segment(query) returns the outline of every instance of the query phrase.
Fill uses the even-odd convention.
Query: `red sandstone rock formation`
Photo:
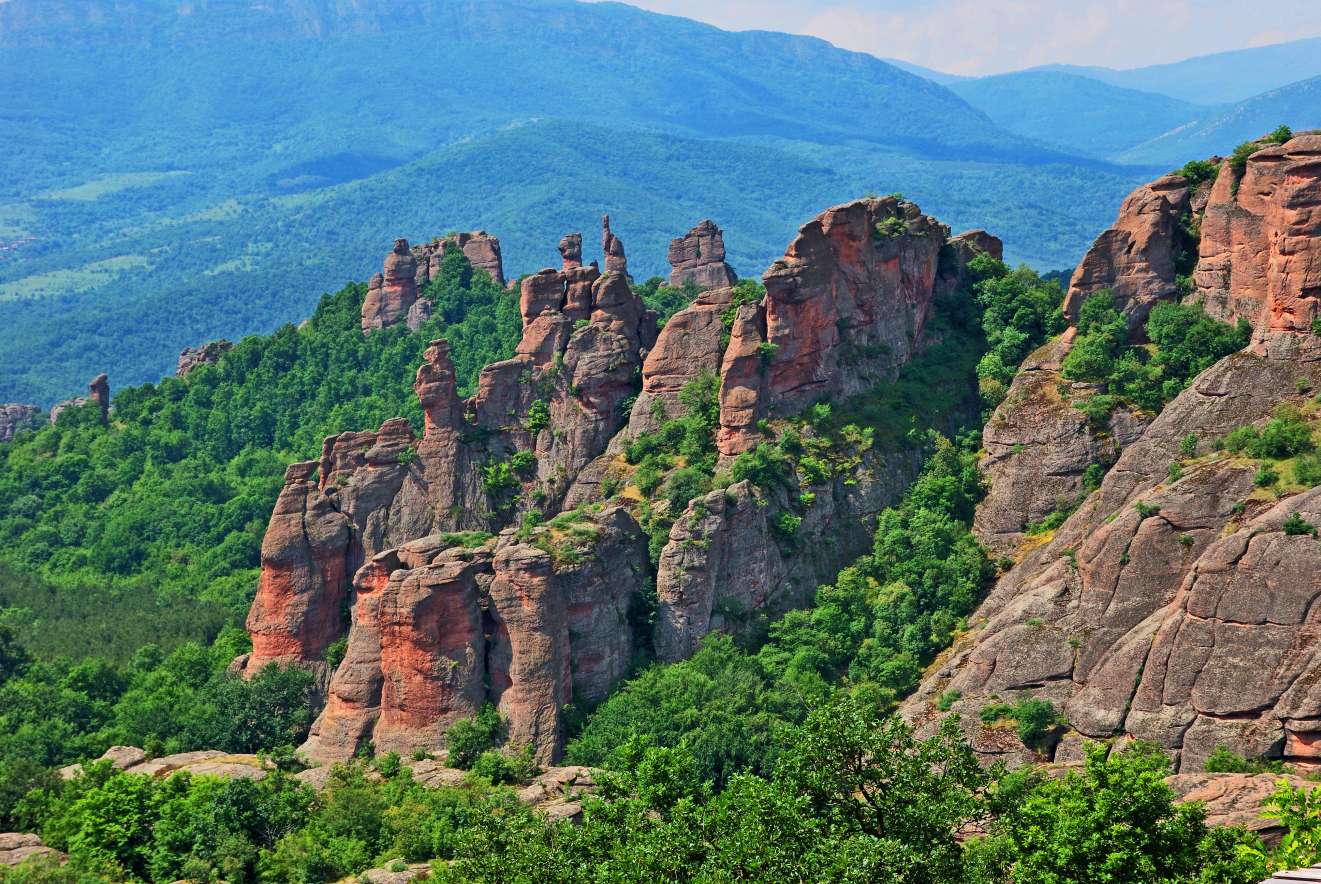
[[[667,259],[672,268],[669,280],[670,287],[678,287],[690,282],[707,289],[729,288],[737,282],[737,276],[725,260],[725,250],[722,231],[711,220],[703,220],[685,235],[671,241]]]
[[[1280,756],[1312,763],[1321,742],[1321,663],[1315,656],[1314,602],[1321,597],[1320,559],[1312,537],[1285,533],[1283,523],[1292,513],[1315,525],[1321,517],[1321,488],[1268,503],[1252,493],[1254,465],[1218,455],[1186,465],[1176,482],[1166,470],[1182,457],[1179,441],[1194,435],[1205,453],[1211,441],[1246,423],[1264,423],[1282,401],[1321,384],[1321,351],[1312,328],[1321,277],[1317,205],[1321,205],[1321,136],[1303,134],[1282,145],[1265,145],[1249,159],[1241,179],[1223,162],[1217,180],[1188,198],[1182,180],[1168,176],[1127,199],[1116,227],[1102,236],[1076,275],[1069,299],[1076,309],[1087,289],[1113,288],[1136,323],[1157,299],[1173,297],[1171,249],[1170,220],[1187,211],[1202,229],[1193,295],[1215,316],[1254,324],[1254,345],[1208,369],[1152,422],[1121,412],[1112,424],[1113,439],[1099,435],[1071,413],[1057,369],[1070,333],[1031,357],[984,432],[989,493],[978,509],[976,527],[986,541],[1011,548],[1023,523],[1038,516],[1056,491],[1072,494],[1085,461],[1119,455],[1100,487],[1039,549],[1030,550],[1001,580],[972,620],[981,626],[962,641],[905,706],[905,713],[930,728],[938,714],[933,701],[945,691],[960,692],[954,706],[979,752],[1018,761],[1033,757],[1021,745],[977,724],[981,705],[1029,696],[1048,698],[1066,715],[1070,729],[1052,753],[1057,760],[1075,757],[1083,740],[1122,735],[1150,740],[1166,748],[1180,770],[1195,773],[1218,744],[1245,756]]]
[[[209,342],[197,348],[185,348],[181,353],[178,360],[176,372],[176,377],[182,378],[200,365],[217,363],[224,353],[228,352],[233,346],[232,342],[224,339]]]
[[[602,251],[604,258],[604,273],[609,274],[614,273],[627,274],[627,263],[622,242],[611,230],[609,215],[604,215],[602,221]]]
[[[562,259],[562,270],[567,271],[582,266],[582,233],[570,233],[561,238],[558,249]]]
[[[1087,296],[1103,289],[1111,289],[1122,312],[1128,319],[1132,330],[1139,331],[1153,304],[1163,300],[1173,300],[1177,294],[1175,256],[1179,244],[1179,225],[1181,217],[1190,211],[1190,197],[1186,180],[1179,175],[1167,175],[1135,191],[1123,202],[1116,224],[1098,237],[1073,275],[1064,305],[1066,317],[1072,324]]]
[[[350,530],[349,521],[334,508],[315,482],[316,461],[290,465],[262,545],[262,576],[246,623],[254,646],[246,670],[253,674],[269,663],[308,664],[323,660],[325,649],[342,634],[341,608],[347,593],[347,546]]]
[[[364,334],[376,329],[391,326],[404,319],[417,299],[417,260],[410,251],[408,241],[403,238],[396,240],[394,248],[385,260],[384,271],[371,279],[362,310],[362,327]]]
[[[474,269],[486,271],[497,284],[503,287],[505,283],[501,250],[499,239],[482,231],[452,234],[412,248],[411,252],[416,261],[415,279],[419,294],[439,273],[444,256],[449,250],[457,249],[462,252]]]
[[[725,348],[729,287],[709,290],[672,321],[658,342],[654,318],[629,286],[622,245],[605,220],[603,230],[606,273],[582,264],[578,237],[561,241],[561,267],[525,277],[519,291],[524,333],[513,358],[484,368],[474,397],[460,403],[446,342],[431,342],[414,383],[425,421],[420,439],[404,419],[387,421],[377,432],[345,432],[326,439],[321,460],[292,472],[272,522],[261,590],[249,619],[255,646],[246,671],[272,660],[312,665],[343,628],[325,615],[353,598],[347,647],[305,751],[320,759],[346,758],[369,739],[379,748],[438,747],[448,724],[491,700],[507,715],[512,742],[530,745],[541,760],[552,760],[561,748],[565,704],[600,701],[631,666],[638,638],[627,624],[634,596],[648,579],[647,538],[624,507],[593,505],[566,520],[504,533],[475,550],[466,550],[444,532],[508,527],[534,506],[548,517],[561,510],[570,485],[591,475],[573,505],[597,502],[602,467],[627,440],[626,421],[671,406],[683,384],[705,371],[723,373],[724,431],[754,437],[756,420],[776,403],[769,381],[766,307],[750,303],[736,311]],[[767,510],[745,484],[740,502],[719,520],[684,515],[662,558],[666,654],[682,657],[709,631],[743,629],[720,612],[735,603],[772,612],[803,602],[815,586],[868,546],[867,517],[895,501],[919,464],[906,453],[877,454],[855,475],[832,480],[803,524],[807,535],[832,539],[787,557],[771,541]],[[802,282],[784,303],[819,302],[839,338],[822,347],[819,327],[804,325],[810,344],[790,350],[816,352],[822,391],[849,390],[861,381],[839,379],[836,349],[885,339],[879,324],[905,314],[915,319],[903,359],[915,352],[933,288],[944,229],[897,202],[863,202],[864,225],[894,216],[917,235],[877,243],[866,230],[855,255],[843,221],[825,223],[817,253],[795,253],[782,274]],[[483,487],[483,471],[496,468],[516,451],[534,455],[516,489]],[[712,274],[720,231],[703,224],[693,234],[705,244],[677,256],[689,269]],[[396,280],[407,259],[434,258],[425,249],[392,255]],[[701,564],[683,557],[693,538],[711,545]],[[644,391],[628,416],[620,406],[637,392],[640,374]],[[785,317],[779,330],[790,336],[793,320]],[[869,365],[878,378],[890,369]]]
[[[1209,313],[1231,322],[1242,317],[1253,324],[1255,331],[1254,348],[1283,357],[1304,352],[1315,354],[1320,346],[1311,332],[1313,320],[1320,316],[1321,282],[1321,134],[1303,134],[1282,145],[1267,145],[1249,158],[1241,181],[1236,181],[1229,163],[1223,164],[1204,213],[1195,282]]]

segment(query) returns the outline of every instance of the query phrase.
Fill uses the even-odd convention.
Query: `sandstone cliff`
[[[1075,759],[1082,740],[1119,736],[1151,740],[1169,751],[1180,771],[1196,773],[1217,745],[1249,757],[1266,755],[1311,763],[1321,740],[1321,662],[1315,659],[1321,552],[1310,526],[1321,523],[1321,489],[1285,483],[1263,490],[1256,461],[1213,449],[1213,442],[1241,425],[1264,425],[1282,404],[1292,403],[1314,422],[1310,392],[1321,388],[1321,357],[1312,324],[1321,290],[1321,137],[1304,135],[1253,154],[1239,182],[1228,162],[1190,198],[1185,180],[1170,175],[1130,196],[1115,227],[1101,236],[1074,277],[1065,305],[1075,309],[1088,291],[1111,288],[1139,338],[1142,318],[1157,300],[1174,298],[1171,220],[1177,212],[1201,230],[1191,294],[1216,317],[1253,323],[1253,344],[1204,372],[1153,419],[1121,413],[1106,433],[1090,428],[1073,408],[1057,370],[1073,331],[1031,356],[983,433],[989,491],[975,523],[985,541],[1006,551],[1017,547],[1023,527],[1061,494],[1082,504],[1057,530],[1018,548],[1018,559],[973,617],[972,628],[931,671],[903,711],[928,728],[947,711],[957,712],[978,749],[987,757]],[[1027,749],[1002,723],[981,721],[981,709],[1025,698],[1049,699],[1062,716],[1060,739]],[[1078,479],[1089,462],[1109,467],[1098,487],[1089,494]]]
[[[423,295],[428,284],[439,275],[441,264],[447,251],[457,250],[465,256],[474,269],[484,271],[501,287],[505,284],[500,244],[498,239],[481,231],[452,234],[418,246],[410,247],[406,239],[397,239],[391,253],[386,257],[382,273],[371,278],[362,309],[362,327],[364,334],[403,322],[415,329],[432,314],[432,304]]]
[[[831,477],[808,484],[817,502],[803,517],[794,546],[777,537],[770,519],[792,506],[789,491],[742,484],[690,500],[686,512],[670,512],[657,575],[640,522],[670,506],[621,493],[613,476],[623,449],[684,412],[679,391],[705,373],[720,386],[720,449],[728,459],[762,436],[761,417],[791,417],[818,400],[849,397],[889,378],[924,347],[923,331],[937,294],[957,288],[970,248],[998,251],[999,242],[985,234],[951,242],[950,261],[940,262],[949,231],[910,203],[891,199],[860,201],[831,209],[809,224],[766,276],[766,298],[737,304],[720,228],[706,221],[672,243],[672,282],[706,289],[661,330],[630,285],[624,244],[604,217],[600,263],[583,264],[581,234],[568,234],[559,243],[560,266],[523,277],[518,293],[524,333],[513,358],[483,368],[474,397],[459,400],[446,341],[431,343],[414,383],[425,416],[420,435],[405,419],[390,420],[375,432],[345,432],[327,439],[320,460],[291,466],[263,546],[263,578],[248,620],[255,650],[239,664],[248,674],[271,662],[300,664],[322,673],[325,705],[303,750],[320,761],[347,758],[369,741],[381,751],[443,746],[446,727],[491,702],[507,717],[510,743],[530,746],[541,761],[554,761],[563,743],[565,708],[601,701],[650,645],[666,660],[685,656],[710,630],[738,631],[796,604],[870,544],[868,518],[897,499],[920,467],[918,452],[859,449]],[[400,240],[367,295],[364,331],[409,317],[437,251],[413,249]],[[638,630],[635,616],[654,581],[660,609],[654,634]],[[343,637],[343,657],[331,674],[326,653]]]
[[[102,373],[88,383],[88,396],[80,396],[59,403],[51,407],[50,416],[50,423],[55,424],[63,411],[69,408],[74,408],[93,403],[98,407],[100,419],[103,423],[107,422],[110,408],[110,389],[107,375]]]

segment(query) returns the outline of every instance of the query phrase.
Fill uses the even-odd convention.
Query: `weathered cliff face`
[[[475,269],[487,272],[495,283],[503,287],[505,282],[500,241],[484,231],[475,231],[452,234],[412,248],[411,252],[416,261],[415,282],[420,293],[432,279],[439,275],[440,265],[447,250],[458,248]]]
[[[731,302],[736,275],[724,260],[723,232],[708,220],[700,223],[684,236],[671,241],[668,257],[672,267],[668,284],[673,288],[691,282],[704,288],[694,301],[671,317],[659,334],[642,367],[642,389],[629,417],[628,432],[633,438],[656,429],[668,418],[678,416],[682,410],[678,396],[685,385],[703,375],[718,375],[721,370],[726,330],[723,318]]]
[[[738,280],[733,270],[726,262],[722,231],[710,219],[702,221],[685,235],[671,241],[667,258],[672,269],[669,278],[669,286],[678,287],[690,282],[706,289],[731,288]]]
[[[1124,200],[1115,225],[1101,234],[1086,254],[1073,275],[1064,304],[1065,314],[1070,323],[1076,322],[1079,311],[1088,296],[1103,289],[1113,290],[1117,304],[1133,330],[1139,331],[1153,304],[1176,297],[1176,253],[1180,245],[1180,221],[1191,209],[1191,197],[1186,179],[1178,175],[1168,175],[1139,188]]]
[[[1245,756],[1272,755],[1311,762],[1321,738],[1321,675],[1313,659],[1316,633],[1313,603],[1321,594],[1317,541],[1298,526],[1318,524],[1321,490],[1265,492],[1254,488],[1257,463],[1211,450],[1211,442],[1244,424],[1264,424],[1282,403],[1305,404],[1304,391],[1321,386],[1321,358],[1313,330],[1319,243],[1314,207],[1321,201],[1321,164],[1317,136],[1304,135],[1254,154],[1236,192],[1232,168],[1225,163],[1213,188],[1187,206],[1203,227],[1193,293],[1216,317],[1253,322],[1254,344],[1208,369],[1151,422],[1121,414],[1105,436],[1088,429],[1072,408],[1057,370],[1072,333],[1031,356],[983,434],[989,493],[977,512],[976,528],[985,541],[1007,552],[1016,545],[1023,522],[1035,519],[1056,489],[1079,498],[1077,475],[1088,462],[1114,462],[1102,482],[1055,533],[1018,549],[1021,560],[1000,581],[973,618],[974,626],[903,707],[906,714],[930,728],[940,715],[935,702],[943,693],[981,753],[1020,761],[1034,757],[1008,729],[980,724],[980,708],[1029,696],[1050,699],[1068,722],[1060,745],[1041,747],[1048,758],[1076,759],[1081,741],[1120,735],[1150,740],[1168,749],[1181,771],[1196,772],[1219,744]],[[1132,317],[1164,295],[1130,264],[1116,263],[1103,273],[1085,263],[1073,280],[1086,276],[1096,288],[1114,288]],[[1115,230],[1147,230],[1149,258],[1166,214],[1152,195],[1165,199],[1175,185],[1168,177],[1128,199]],[[1092,251],[1111,249],[1116,231],[1108,231]],[[1194,457],[1179,448],[1191,436],[1197,443]]]
[[[509,740],[552,762],[561,750],[566,706],[601,701],[636,661],[638,648],[653,641],[665,660],[686,656],[712,630],[739,632],[807,599],[816,586],[869,547],[871,516],[897,499],[919,468],[917,452],[860,450],[854,467],[821,481],[794,543],[775,538],[770,519],[791,505],[789,490],[760,491],[746,482],[692,503],[677,520],[654,576],[636,498],[608,498],[601,476],[628,443],[683,412],[678,392],[704,373],[721,376],[721,437],[759,438],[756,420],[778,406],[785,414],[824,395],[846,395],[887,376],[922,348],[921,331],[938,286],[955,287],[971,253],[999,245],[985,234],[956,241],[938,273],[947,231],[905,202],[868,200],[831,210],[809,226],[767,277],[780,301],[732,307],[734,273],[724,262],[720,230],[707,221],[674,243],[675,279],[720,283],[675,316],[658,339],[655,320],[629,284],[623,244],[603,218],[602,265],[582,263],[582,236],[570,233],[559,244],[561,266],[524,277],[518,290],[523,333],[513,358],[483,368],[474,397],[460,401],[446,341],[433,341],[414,383],[424,417],[421,435],[404,419],[389,420],[374,432],[346,432],[326,439],[320,461],[292,467],[268,532],[261,587],[248,621],[255,642],[245,672],[279,661],[324,671],[326,648],[348,631],[344,657],[325,685],[326,703],[303,750],[322,761],[349,757],[369,740],[381,752],[443,747],[446,727],[491,701],[508,720]],[[397,314],[433,253],[398,244],[378,285],[373,315]],[[634,610],[654,579],[661,605],[655,635],[638,634]],[[777,376],[768,334],[773,311],[788,366]],[[788,380],[803,375],[810,372],[810,392]]]
[[[982,440],[984,455],[979,465],[991,490],[977,510],[973,528],[983,543],[998,553],[1010,553],[1024,538],[1024,528],[1044,520],[1051,514],[1072,509],[1084,491],[1084,475],[1089,467],[1110,468],[1123,448],[1136,440],[1152,418],[1122,406],[1113,411],[1108,428],[1093,427],[1084,413],[1073,406],[1090,392],[1090,385],[1071,383],[1060,376],[1060,364],[1069,339],[1051,341],[1029,356],[1015,377],[1003,402],[995,409],[984,428]]]
[[[10,441],[17,433],[25,430],[36,429],[41,425],[42,410],[39,406],[19,403],[0,404],[0,442]]]
[[[397,239],[391,253],[386,256],[382,273],[371,278],[363,305],[361,323],[364,334],[403,322],[415,330],[432,315],[433,305],[422,295],[427,285],[440,274],[441,265],[446,254],[455,250],[462,252],[474,269],[484,271],[500,286],[505,286],[500,240],[482,231],[453,234],[411,247],[406,239]]]
[[[254,674],[269,663],[290,664],[315,664],[323,659],[325,649],[343,633],[342,608],[347,596],[349,520],[334,507],[315,480],[317,461],[290,465],[261,547],[262,575],[246,624],[254,647],[247,661],[247,671]]]
[[[386,257],[383,272],[371,278],[362,309],[362,329],[365,334],[377,329],[393,325],[404,319],[417,299],[417,261],[411,252],[407,239],[397,239],[391,253]]]
[[[724,362],[729,372],[722,387],[721,452],[729,456],[751,448],[757,440],[748,423],[766,415],[796,413],[806,406],[827,397],[841,399],[860,393],[892,375],[920,349],[925,322],[934,299],[939,257],[949,230],[907,202],[891,197],[866,199],[834,207],[802,227],[784,255],[765,273],[764,332],[762,315],[739,314]],[[766,363],[765,379],[753,380],[749,354]]]
[[[377,750],[410,753],[414,748],[443,746],[445,730],[456,720],[474,715],[490,701],[507,717],[511,742],[532,747],[539,762],[555,761],[562,741],[564,708],[574,701],[598,702],[633,663],[633,636],[627,625],[629,608],[648,563],[643,532],[624,510],[613,506],[564,524],[540,527],[521,537],[511,530],[473,550],[455,546],[443,535],[426,536],[375,556],[356,573],[352,627],[343,660],[330,682],[328,700],[302,752],[319,761],[345,760],[370,739]]]
[[[1268,145],[1249,158],[1241,180],[1237,181],[1228,163],[1223,164],[1203,216],[1198,264],[1193,279],[1209,313],[1231,322],[1241,317],[1254,324],[1254,346],[1258,351],[1284,357],[1301,352],[1310,358],[1321,344],[1311,332],[1313,320],[1321,314],[1318,304],[1321,294],[1321,134],[1304,134],[1281,145]]]
[[[199,366],[218,362],[220,358],[233,347],[233,343],[224,339],[208,342],[197,348],[187,347],[181,353],[178,360],[176,372],[176,377],[182,378]]]

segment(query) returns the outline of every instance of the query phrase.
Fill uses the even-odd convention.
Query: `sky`
[[[1056,62],[1124,68],[1175,61],[1199,55],[1321,35],[1321,3],[1316,0],[1271,0],[1270,13],[1258,23],[1241,0],[625,0],[632,6],[704,21],[730,30],[761,29],[818,36],[840,47],[903,60],[955,74],[983,75]]]

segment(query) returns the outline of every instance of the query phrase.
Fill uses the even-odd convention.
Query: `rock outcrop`
[[[1107,428],[1095,427],[1074,404],[1093,392],[1091,385],[1071,383],[1060,376],[1060,365],[1068,340],[1057,339],[1042,346],[1022,364],[1004,399],[988,420],[981,437],[985,454],[979,465],[992,491],[978,508],[973,529],[990,549],[1003,553],[1011,552],[1023,539],[1025,528],[1055,513],[1066,512],[1076,506],[1084,489],[1084,475],[1090,467],[1109,469],[1122,449],[1138,438],[1152,418],[1123,406],[1115,408]]]
[[[25,430],[37,429],[41,424],[42,410],[39,406],[19,403],[0,404],[0,442],[6,442],[12,440],[16,434]]]
[[[1248,158],[1241,180],[1236,178],[1229,162],[1223,163],[1202,217],[1199,259],[1193,279],[1209,313],[1230,322],[1243,318],[1255,326],[1254,349],[1284,358],[1301,354],[1314,359],[1321,342],[1312,331],[1314,320],[1321,316],[1321,133],[1302,134],[1281,145],[1269,144]]]
[[[108,422],[108,418],[110,407],[110,390],[107,374],[102,373],[89,382],[87,396],[76,397],[54,405],[50,412],[50,422],[53,426],[58,420],[61,413],[70,408],[75,408],[90,404],[94,404],[98,407],[100,420],[103,424]]]
[[[1190,212],[1191,198],[1187,179],[1172,173],[1139,188],[1124,200],[1115,225],[1101,234],[1086,254],[1072,277],[1064,304],[1066,318],[1074,324],[1085,299],[1097,291],[1108,289],[1114,293],[1116,303],[1134,331],[1139,330],[1155,303],[1176,298],[1176,254],[1180,246],[1180,221]]]
[[[254,652],[237,664],[248,675],[271,663],[301,665],[321,674],[325,704],[303,749],[314,760],[343,760],[369,742],[380,752],[442,748],[448,726],[493,702],[507,721],[510,744],[528,746],[542,763],[554,762],[562,748],[566,707],[600,702],[636,662],[638,648],[653,638],[666,660],[683,657],[711,630],[739,632],[807,599],[815,586],[869,546],[869,517],[898,498],[919,467],[917,451],[858,452],[855,466],[812,487],[817,502],[804,517],[798,550],[776,541],[770,519],[791,504],[788,490],[758,491],[747,482],[687,505],[663,550],[657,588],[662,607],[655,637],[637,633],[635,610],[654,577],[637,499],[613,499],[603,479],[632,439],[683,413],[679,391],[705,373],[720,387],[721,437],[759,438],[758,418],[771,413],[789,415],[827,395],[845,397],[892,374],[923,347],[922,329],[939,285],[952,285],[977,249],[999,251],[993,237],[975,236],[937,280],[947,230],[906,202],[867,200],[830,210],[810,225],[768,275],[768,299],[735,307],[719,229],[705,221],[672,248],[676,280],[713,284],[657,337],[656,320],[631,287],[622,243],[603,218],[601,263],[583,264],[581,235],[571,233],[559,242],[560,265],[522,278],[518,293],[523,332],[513,358],[484,367],[473,397],[460,401],[446,341],[432,341],[414,380],[424,419],[421,434],[405,419],[389,420],[374,432],[346,432],[326,439],[320,461],[291,466],[263,546],[263,577],[249,617]],[[371,316],[397,321],[435,254],[399,242],[374,288]],[[331,674],[326,659],[330,645],[345,636],[343,656]]]
[[[178,360],[176,372],[176,377],[182,378],[199,366],[218,362],[221,357],[233,347],[232,342],[223,339],[206,343],[197,348],[186,347],[181,353]]]
[[[417,275],[417,260],[411,251],[407,239],[400,238],[395,241],[394,248],[385,260],[383,272],[372,277],[362,308],[362,327],[364,334],[396,324],[405,318],[417,299],[418,290]]]
[[[765,416],[796,413],[820,399],[847,399],[890,377],[921,349],[923,329],[934,299],[939,258],[949,230],[908,202],[889,197],[861,200],[832,208],[802,227],[784,255],[765,273],[766,299],[756,313],[740,308],[725,356],[721,397],[721,453],[732,456],[756,444],[755,421]]]
[[[302,750],[312,760],[345,760],[369,739],[378,751],[401,752],[443,745],[445,731],[456,719],[474,716],[486,702],[494,702],[508,720],[510,741],[532,747],[539,761],[554,761],[562,740],[564,707],[574,701],[599,702],[633,662],[634,642],[627,616],[647,564],[645,538],[626,511],[615,506],[583,518],[536,528],[522,536],[510,530],[474,549],[456,546],[444,535],[429,536],[377,554],[356,575],[353,623],[343,661],[330,682],[328,701]]]
[[[710,219],[702,221],[685,235],[672,240],[668,252],[668,262],[672,268],[668,282],[671,287],[679,287],[689,282],[706,289],[730,288],[737,282],[737,276],[725,260],[725,250],[722,231]]]
[[[29,860],[63,862],[68,859],[66,855],[47,846],[38,835],[23,833],[0,833],[0,868],[14,867]]]
[[[416,274],[415,279],[419,293],[440,274],[440,266],[447,251],[456,249],[464,255],[474,269],[487,272],[496,284],[503,287],[505,282],[500,241],[483,230],[451,234],[412,248],[411,252],[416,262]]]
[[[1101,436],[1074,413],[1057,365],[1071,343],[1072,331],[1030,357],[983,434],[989,491],[975,524],[983,539],[1005,552],[1015,548],[1023,524],[1038,517],[1061,492],[1079,506],[1056,531],[1018,549],[1018,564],[1003,576],[971,621],[975,626],[926,678],[903,711],[927,729],[941,716],[935,701],[957,713],[981,753],[1020,762],[1037,756],[1004,729],[981,725],[978,713],[986,704],[1035,697],[1050,700],[1068,723],[1061,743],[1036,747],[1045,757],[1072,758],[1083,739],[1141,738],[1166,748],[1181,773],[1196,774],[1219,745],[1246,757],[1269,756],[1313,764],[1321,749],[1321,660],[1316,659],[1316,601],[1321,598],[1321,550],[1308,526],[1321,524],[1321,488],[1270,493],[1255,489],[1256,462],[1212,451],[1212,441],[1245,424],[1263,425],[1283,402],[1306,403],[1305,391],[1321,388],[1321,355],[1313,329],[1320,268],[1321,137],[1305,134],[1253,154],[1240,182],[1228,162],[1190,198],[1182,179],[1168,177],[1130,196],[1115,229],[1102,235],[1089,259],[1122,241],[1130,262],[1084,261],[1068,299],[1078,304],[1080,284],[1113,289],[1133,322],[1167,296],[1168,222],[1176,211],[1188,213],[1203,228],[1192,294],[1220,318],[1253,323],[1253,345],[1206,370],[1153,420],[1121,411]],[[1099,487],[1089,495],[1078,488],[1080,469],[1114,460]]]

